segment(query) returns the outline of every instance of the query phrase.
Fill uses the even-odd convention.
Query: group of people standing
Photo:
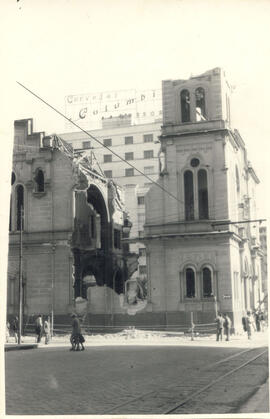
[[[247,314],[242,317],[242,321],[243,329],[247,333],[248,337],[248,339],[251,339],[252,333],[254,331],[261,332],[259,331],[264,331],[265,325],[265,316],[263,312],[259,311],[255,311],[252,313],[251,311],[247,311]]]
[[[247,333],[248,339],[251,339],[252,331],[264,331],[265,325],[265,317],[263,312],[259,311],[255,311],[252,313],[251,311],[247,311],[247,314],[242,317],[242,321],[243,329]],[[216,340],[218,341],[223,339],[223,333],[226,337],[226,341],[230,341],[230,333],[232,324],[231,320],[227,314],[223,314],[219,312],[215,320],[217,326],[216,335]]]
[[[43,335],[45,336],[45,344],[48,344],[50,339],[50,323],[49,316],[45,317],[44,322],[43,322],[41,313],[39,314],[35,321],[35,333],[36,335],[37,343],[40,343]],[[6,328],[6,341],[8,344],[10,336],[13,335],[15,339],[15,343],[18,343],[19,323],[18,315],[17,317],[16,315],[13,320],[11,322],[7,321]]]
[[[43,335],[44,333],[45,339],[45,344],[48,344],[50,339],[50,321],[49,316],[45,317],[44,322],[43,321],[42,316],[43,315],[39,314],[35,322],[35,331],[37,338],[37,343],[40,343]]]
[[[217,341],[222,341],[223,337],[223,332],[226,337],[226,341],[229,341],[230,339],[231,324],[231,320],[227,314],[223,314],[219,312],[217,316],[215,321],[217,325],[216,338]]]

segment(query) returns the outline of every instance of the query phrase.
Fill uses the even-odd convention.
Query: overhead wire
[[[92,139],[108,150],[117,157],[139,173],[147,179],[152,183],[159,187],[162,191],[166,193],[171,197],[177,201],[182,204],[184,204],[184,202],[180,200],[174,195],[162,186],[157,182],[152,179],[126,160],[117,153],[115,152],[109,147],[105,145],[99,140],[87,131],[85,130],[81,127],[75,122],[71,120],[67,117],[61,112],[42,98],[27,87],[25,86],[21,83],[17,81],[18,86],[19,85],[38,99],[65,119],[71,123],[83,132]]]
[[[57,113],[84,133],[99,144],[104,148],[108,150],[113,154],[119,159],[124,162],[129,166],[137,171],[141,175],[147,179],[150,183],[155,185],[159,188],[164,192],[181,204],[185,205],[185,202],[179,199],[169,191],[151,178],[131,163],[114,151],[108,146],[104,144],[98,139],[69,118],[60,111],[46,101],[37,94],[27,87],[18,81],[17,80],[17,84],[19,85],[35,97]],[[179,212],[175,213],[171,213],[170,216],[179,215]],[[237,215],[237,208],[234,209]],[[23,146],[26,147],[34,147],[32,146]],[[242,221],[238,221],[239,225]],[[150,219],[155,220],[155,217]],[[162,215],[159,219],[163,218]],[[14,146],[17,147],[17,145]],[[239,204],[234,204],[237,205]]]

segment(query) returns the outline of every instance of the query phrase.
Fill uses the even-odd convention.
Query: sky
[[[1,131],[7,151],[5,161],[1,168],[9,182],[13,119],[34,118],[34,129],[48,133],[64,131],[65,121],[15,82],[19,81],[61,111],[65,113],[64,100],[65,95],[110,90],[161,88],[161,80],[168,79],[188,78],[192,75],[197,75],[215,67],[222,67],[225,71],[230,84],[234,86],[232,109],[234,124],[240,132],[246,144],[249,157],[261,182],[258,191],[258,216],[267,217],[267,195],[269,176],[267,172],[270,134],[268,102],[270,95],[269,78],[270,70],[270,46],[269,39],[270,1],[246,0],[134,0],[130,1],[116,0],[40,0],[2,0],[5,12],[0,18],[1,62],[7,63],[1,82],[4,101],[1,113],[3,118]]]

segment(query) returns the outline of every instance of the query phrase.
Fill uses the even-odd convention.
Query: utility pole
[[[22,256],[23,258],[22,251],[23,251],[22,244],[23,221],[23,209],[21,205],[20,210],[20,239],[19,260],[19,321],[18,340],[18,344],[21,344],[22,328],[22,320],[23,322],[22,315],[23,311],[22,309],[23,303],[23,299],[22,274]]]
[[[215,317],[217,318],[218,313],[217,304],[217,298],[218,297],[214,296],[214,300],[215,312]]]

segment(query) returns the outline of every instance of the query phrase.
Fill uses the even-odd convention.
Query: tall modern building
[[[153,184],[146,196],[145,240],[148,262],[148,312],[152,311],[152,319],[160,324],[180,324],[189,323],[192,311],[195,323],[212,323],[218,309],[230,315],[235,329],[242,330],[241,319],[244,312],[258,308],[262,296],[261,255],[258,223],[250,221],[256,219],[256,186],[259,180],[248,158],[245,144],[238,131],[232,127],[230,108],[230,87],[221,68],[216,68],[186,80],[163,80],[163,118],[162,133],[160,137],[162,154],[164,154],[164,167],[159,178],[158,182],[170,195]]]
[[[125,204],[132,222],[132,227],[130,235],[131,238],[143,237],[144,233],[145,213],[144,197],[146,193],[151,185],[151,180],[155,180],[159,177],[160,162],[160,145],[159,138],[161,131],[161,120],[157,119],[155,122],[136,125],[132,123],[132,114],[126,114],[102,119],[102,128],[94,130],[88,131],[93,138],[83,132],[79,131],[60,134],[61,137],[71,145],[77,153],[88,148],[90,157],[92,148],[97,160],[96,164],[100,166],[107,178],[111,178],[124,189],[125,195]],[[143,243],[139,241],[130,245],[131,251],[139,254],[139,265],[136,274],[140,279],[146,279],[147,273],[145,247]],[[136,167],[140,172],[135,169]]]

